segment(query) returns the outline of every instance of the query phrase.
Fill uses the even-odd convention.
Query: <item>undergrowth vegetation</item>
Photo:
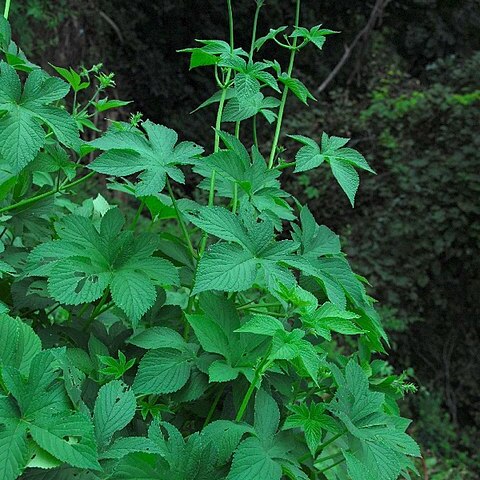
[[[300,26],[300,0],[296,1],[295,26],[271,29],[265,36],[257,36],[257,18],[264,1],[256,0],[251,43],[246,50],[235,44],[232,4],[228,0],[229,40],[200,40],[197,46],[182,51],[190,55],[190,68],[209,67],[219,90],[198,108],[217,108],[212,146],[179,140],[177,132],[133,114],[129,122],[111,121],[104,132],[98,119],[127,102],[107,98],[115,78],[102,72],[101,64],[82,71],[52,66],[54,77],[30,62],[11,39],[8,2],[0,26],[0,160],[1,284],[0,297],[0,473],[2,479],[205,479],[251,480],[314,479],[394,480],[415,471],[413,459],[421,454],[417,445],[406,432],[410,422],[400,416],[396,401],[415,388],[375,354],[384,353],[388,343],[365,278],[353,272],[342,250],[339,237],[324,225],[318,225],[312,212],[282,188],[282,173],[329,169],[353,206],[359,185],[359,171],[374,173],[362,155],[348,145],[349,139],[317,131],[312,139],[296,132],[287,132],[298,147],[294,160],[282,148],[285,106],[288,99],[306,104],[314,97],[294,73],[295,58],[305,48],[321,50],[332,29]],[[133,218],[126,218],[120,205],[110,205],[102,195],[81,200],[81,185],[94,185],[103,174],[110,188],[132,197],[139,207]],[[175,196],[175,184],[183,184],[192,171],[200,180],[195,200]],[[267,41],[289,52],[287,66],[275,60],[258,60]],[[260,151],[256,129],[271,130],[270,150]]]

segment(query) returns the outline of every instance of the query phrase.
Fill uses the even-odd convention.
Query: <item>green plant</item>
[[[295,25],[289,35],[282,26],[257,39],[257,18],[264,1],[257,0],[250,51],[235,47],[232,5],[228,2],[230,40],[201,40],[198,47],[184,50],[191,54],[191,67],[212,66],[219,91],[200,106],[218,105],[212,153],[204,157],[200,145],[179,140],[176,132],[135,115],[130,122],[115,122],[93,142],[80,139],[79,131],[98,130],[98,113],[126,104],[105,98],[104,90],[114,85],[112,77],[101,72],[99,66],[80,72],[55,67],[68,84],[31,64],[11,40],[8,22],[1,21],[0,44],[4,59],[0,66],[1,257],[0,378],[0,471],[4,480],[19,478],[189,479],[268,480],[317,478],[367,480],[393,480],[413,469],[412,457],[419,456],[419,447],[405,432],[410,422],[399,416],[396,401],[413,386],[393,374],[387,362],[371,357],[389,343],[366,289],[366,279],[352,272],[334,232],[317,224],[312,213],[281,188],[280,175],[288,166],[304,172],[326,163],[353,205],[359,182],[357,169],[372,171],[360,153],[346,146],[348,139],[323,134],[320,143],[299,134],[291,137],[302,144],[293,163],[285,160],[281,143],[282,124],[289,92],[305,104],[312,95],[292,73],[297,53],[309,44],[321,49],[330,29],[300,27],[300,0],[296,2]],[[140,203],[132,222],[101,196],[78,203],[74,191],[83,182],[92,182],[97,172],[110,176],[110,187],[133,196]],[[207,204],[176,198],[174,182],[183,183],[189,166],[200,176]],[[254,56],[269,41],[290,51],[286,72],[277,61],[254,61]],[[267,159],[261,153],[255,136],[260,116],[273,126],[273,140]],[[241,141],[244,121],[252,123],[253,144],[250,154]],[[235,123],[235,135],[221,129],[225,122]],[[62,101],[73,90],[71,109]],[[152,220],[140,218],[146,207]],[[177,221],[178,231],[166,220]]]

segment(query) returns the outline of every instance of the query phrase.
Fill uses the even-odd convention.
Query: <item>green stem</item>
[[[345,461],[345,457],[342,457],[340,460],[318,471],[319,474],[327,471],[344,462]]]
[[[203,425],[203,429],[204,428],[210,423],[211,418],[212,418],[219,401],[224,391],[225,387],[226,386],[222,386],[219,390],[213,401]]]
[[[240,137],[240,126],[241,122],[239,121],[237,121],[235,127],[235,136],[238,140]]]
[[[105,304],[107,300],[109,292],[109,288],[106,288],[99,303],[98,304],[92,311],[90,316],[86,322],[83,328],[83,331],[87,331],[93,322],[98,316],[99,315],[102,308]]]
[[[181,229],[187,244],[188,249],[193,259],[197,257],[197,256],[193,248],[193,246],[181,213],[178,208],[176,200],[173,193],[169,179],[167,177],[166,183],[167,189],[173,204],[179,223]]]
[[[323,450],[329,445],[345,434],[347,430],[344,430],[335,435],[325,442],[321,444],[317,447],[317,451],[321,451]]]
[[[143,200],[142,200],[136,212],[130,228],[133,232],[135,230],[137,223],[142,212],[145,204]]]
[[[269,168],[272,168],[276,154],[278,144],[280,137],[281,130],[284,112],[286,104],[289,88],[285,85],[280,104],[274,137],[268,165]],[[287,72],[287,76],[291,77],[297,49],[296,50],[297,37],[294,37],[290,54],[290,58]],[[296,5],[295,25],[297,28],[299,24],[301,0],[297,0]]]
[[[28,198],[6,207],[0,209],[0,214],[23,207],[27,206],[49,197],[59,192],[66,190],[86,181],[93,176],[97,172],[90,172],[90,173],[79,179],[73,182],[61,185],[58,190],[56,189],[51,190],[42,194],[37,195],[33,197]]]
[[[325,457],[320,458],[316,460],[315,459],[315,464],[317,464],[322,463],[335,458],[342,454],[341,452],[337,452],[333,454]]]
[[[268,315],[276,317],[281,318],[285,317],[287,315],[284,313],[279,313],[270,311],[269,310]],[[263,314],[267,313],[263,310],[254,308],[248,308],[247,311],[254,313]]]
[[[252,127],[253,131],[253,138],[254,144],[258,149],[258,145],[257,128],[257,115],[254,115],[253,118],[252,123],[253,123]]]
[[[238,185],[235,181],[234,185],[234,189],[232,203],[232,211],[235,215],[237,209],[238,197]]]
[[[254,391],[262,377],[265,371],[266,371],[270,364],[268,360],[270,353],[271,347],[258,367],[255,372],[254,378],[247,391],[243,399],[239,409],[235,418],[236,423],[242,420],[251,397]]]
[[[4,11],[4,17],[7,21],[8,19],[9,13],[11,2],[11,0],[6,0]]]
[[[215,126],[214,153],[219,152],[220,138],[219,133],[221,126],[223,113],[227,91],[229,87],[232,71],[233,70],[229,69],[224,83],[222,87],[222,93],[219,104],[217,114]],[[231,0],[227,0],[228,16],[229,29],[230,47],[232,54],[234,50],[234,34],[233,13]],[[212,206],[214,202],[215,190],[216,170],[213,168],[210,183],[208,205]],[[208,235],[205,231],[199,249],[199,256],[203,255],[204,251],[205,251]]]
[[[254,46],[256,38],[257,27],[258,23],[258,19],[260,10],[263,5],[263,1],[258,1],[254,17],[252,32],[251,44],[249,54],[249,63],[253,61]]]

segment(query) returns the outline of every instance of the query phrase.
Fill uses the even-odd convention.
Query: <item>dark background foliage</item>
[[[359,40],[343,68],[307,111],[294,101],[290,102],[287,131],[319,138],[321,131],[350,137],[379,175],[372,177],[363,176],[355,210],[351,209],[340,191],[321,169],[291,180],[294,191],[303,200],[307,200],[320,221],[342,234],[355,269],[370,279],[392,341],[391,360],[398,370],[410,368],[420,392],[404,401],[404,408],[416,419],[413,433],[421,443],[426,457],[421,469],[424,477],[437,479],[478,478],[480,415],[479,355],[480,223],[480,140],[477,133],[480,122],[480,0],[386,0],[371,30]],[[175,51],[193,44],[195,38],[226,38],[225,4],[222,0],[195,1],[99,0],[29,0],[15,3],[11,17],[16,37],[33,60],[45,67],[46,58],[56,65],[90,65],[102,60],[107,70],[116,72],[118,97],[136,101],[131,109],[181,132],[181,136],[203,143],[213,118],[211,110],[188,116],[188,112],[213,93],[214,86],[207,73],[188,72],[188,60]],[[337,0],[328,2],[304,1],[302,23],[308,27],[320,22],[343,33],[327,42],[322,56],[308,49],[297,64],[297,74],[314,93],[368,21],[376,1]],[[294,1],[268,1],[260,16],[259,31],[262,35],[271,27],[292,23]],[[253,0],[235,0],[236,43],[249,47]],[[292,158],[295,152],[287,142],[285,157]]]

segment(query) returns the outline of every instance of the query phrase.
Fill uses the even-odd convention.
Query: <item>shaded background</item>
[[[415,419],[412,433],[421,444],[426,459],[420,467],[424,479],[479,479],[480,411],[479,295],[480,287],[480,136],[480,0],[304,0],[301,23],[309,27],[319,23],[343,33],[329,38],[322,54],[309,47],[299,57],[295,72],[318,98],[307,110],[293,99],[289,104],[285,131],[319,137],[323,130],[335,135],[350,137],[379,175],[362,178],[356,209],[350,209],[346,198],[323,169],[287,179],[287,189],[309,204],[317,219],[341,234],[354,269],[370,280],[392,342],[389,360],[399,372],[408,368],[420,391],[404,401],[405,414]],[[47,68],[47,60],[59,66],[89,66],[102,60],[107,71],[116,72],[117,97],[136,101],[129,112],[142,111],[145,117],[178,130],[181,136],[210,147],[214,111],[204,110],[194,115],[187,114],[216,90],[210,72],[188,72],[188,59],[175,51],[193,45],[195,38],[226,38],[227,23],[224,1],[78,0],[26,0],[14,3],[10,17],[16,39],[33,61]],[[293,23],[294,0],[268,0],[260,15],[259,34],[264,35],[269,28]],[[234,0],[236,44],[248,48],[254,0]],[[350,53],[339,73],[322,92],[317,90],[349,49]],[[272,47],[262,52],[265,58],[286,59]],[[268,125],[261,125],[260,140],[269,138]]]

